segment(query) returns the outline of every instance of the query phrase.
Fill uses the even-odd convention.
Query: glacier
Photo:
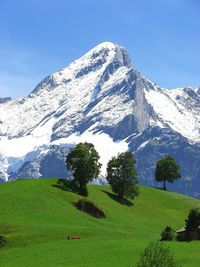
[[[0,181],[7,181],[19,178],[65,177],[69,175],[65,166],[65,156],[77,143],[87,141],[93,143],[99,152],[103,166],[99,181],[105,181],[107,160],[118,153],[129,149],[135,156],[137,160],[137,166],[139,179],[144,184],[155,186],[154,175],[156,161],[169,153],[181,164],[182,179],[169,186],[171,190],[197,197],[200,195],[200,88],[180,88],[172,89],[162,88],[145,77],[133,67],[130,57],[124,48],[119,45],[109,42],[103,42],[65,68],[44,78],[28,96],[16,99],[6,98],[0,98]]]

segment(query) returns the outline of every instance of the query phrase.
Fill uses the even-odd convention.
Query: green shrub
[[[169,226],[167,226],[161,233],[161,241],[170,241],[174,239],[175,237],[175,231]]]
[[[168,247],[165,247],[163,243],[159,242],[151,242],[141,255],[140,261],[138,262],[137,267],[177,267],[177,266],[174,261],[173,257]]]
[[[0,247],[4,245],[5,245],[6,241],[4,236],[0,236]]]
[[[82,211],[87,213],[92,216],[96,218],[105,218],[106,216],[102,209],[98,208],[94,203],[86,199],[80,199],[79,201],[74,204],[76,208]]]

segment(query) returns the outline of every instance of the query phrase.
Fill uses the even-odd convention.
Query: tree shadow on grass
[[[163,191],[168,191],[166,187],[166,189],[164,189],[161,187],[152,186],[152,188]]]
[[[6,240],[4,236],[2,235],[0,235],[0,247],[4,246],[6,244]]]
[[[68,188],[67,188],[64,186],[56,184],[53,184],[52,186],[61,190],[66,191],[72,192],[72,190]]]
[[[114,194],[104,190],[100,190],[105,193],[113,200],[123,205],[129,206],[130,207],[134,205],[133,202],[132,202],[129,200],[124,198],[120,198],[120,197]]]
[[[83,198],[81,199],[80,199],[76,202],[72,202],[73,206],[74,206],[79,210],[88,214],[96,218],[105,218],[106,216],[106,215],[102,209],[98,207],[95,203],[87,199]]]
[[[52,186],[64,191],[72,192],[78,194],[79,194],[79,189],[75,183],[74,184],[73,180],[59,179],[57,180],[57,184],[53,184]]]

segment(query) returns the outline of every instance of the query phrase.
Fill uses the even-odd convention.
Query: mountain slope
[[[200,172],[199,158],[200,152],[200,145],[196,144],[190,144],[187,139],[183,137],[178,133],[168,128],[150,127],[144,131],[141,135],[129,138],[129,149],[134,152],[135,155],[138,160],[137,165],[137,169],[140,175],[142,183],[150,185],[155,185],[155,181],[151,179],[155,174],[155,168],[157,161],[161,158],[166,155],[172,155],[177,161],[180,165],[181,175],[182,173],[182,178],[172,184],[168,184],[167,187],[170,190],[178,192],[187,195],[192,195],[193,197],[200,198],[200,190],[199,192],[200,184],[199,174]],[[156,186],[160,186],[158,182]]]
[[[185,137],[194,142],[199,142],[200,140],[200,95],[196,93],[193,89],[189,88],[180,88],[171,90],[156,88],[153,90],[145,90],[145,95],[147,99],[148,103],[152,105],[155,112],[158,115],[161,128],[162,127],[169,127],[181,134]]]
[[[188,172],[183,171],[182,193],[198,196],[199,192],[196,192],[196,184],[200,183],[199,157],[200,129],[200,98],[199,89],[195,90],[188,88],[169,90],[161,88],[144,77],[132,67],[129,55],[121,46],[112,43],[106,42],[96,47],[64,69],[48,76],[25,98],[12,100],[8,98],[0,103],[0,133],[1,179],[8,180],[18,178],[41,177],[66,176],[64,169],[64,160],[62,166],[62,172],[50,172],[45,170],[45,157],[49,157],[49,152],[54,154],[50,162],[56,167],[56,162],[60,160],[60,153],[65,155],[74,144],[81,141],[92,141],[100,153],[103,166],[102,175],[105,175],[107,161],[110,157],[128,149],[137,154],[137,149],[133,144],[134,140],[144,138],[143,147],[139,151],[144,151],[145,146],[155,137],[148,134],[144,137],[145,133],[150,132],[152,128],[164,129],[159,134],[164,135],[165,130],[172,133],[171,138],[177,149],[175,157],[178,161],[183,150],[180,144],[184,144],[184,151],[187,152],[187,147],[193,146],[195,153],[190,153],[191,161],[194,163]],[[148,183],[147,179],[151,179],[153,184],[154,176],[153,166],[158,159],[168,153],[173,154],[173,146],[168,149],[162,147],[164,146],[157,141],[156,148],[159,152],[151,157],[155,158],[143,168],[139,168],[139,176],[141,181]],[[189,165],[186,160],[179,162],[185,165]],[[138,160],[138,165],[144,155],[144,152]],[[188,177],[191,182],[188,190]],[[156,136],[161,140],[164,136]],[[146,172],[150,168],[152,173]],[[197,182],[194,187],[193,180]]]
[[[199,201],[181,195],[147,187],[142,187],[140,196],[134,200],[134,205],[130,207],[121,204],[114,199],[109,187],[105,186],[89,186],[89,198],[105,211],[106,215],[106,219],[96,219],[86,214],[79,211],[73,206],[72,202],[76,201],[81,197],[73,193],[62,190],[56,186],[56,179],[34,179],[30,180],[20,180],[0,185],[0,212],[1,216],[0,221],[0,234],[5,235],[8,244],[4,247],[0,248],[0,264],[2,267],[13,266],[57,266],[84,267],[103,266],[107,267],[112,266],[135,266],[140,254],[149,242],[158,240],[161,232],[167,224],[176,229],[182,227],[190,209],[199,206]],[[200,249],[198,241],[189,243],[181,242],[167,242],[167,246],[171,249],[178,264],[184,267],[197,267],[199,262]],[[66,240],[68,235],[80,235],[82,239],[70,241]]]

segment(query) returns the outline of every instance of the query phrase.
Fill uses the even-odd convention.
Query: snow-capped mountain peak
[[[130,58],[128,54],[124,48],[120,46],[110,42],[105,42],[98,45],[80,58],[76,60],[67,67],[53,74],[48,76],[36,87],[32,93],[38,93],[42,89],[47,88],[47,84],[49,89],[53,89],[57,86],[61,84],[65,84],[69,82],[73,79],[82,79],[83,76],[86,76],[96,72],[103,68],[107,67],[109,64],[113,64],[113,70],[123,66],[127,67],[131,67],[131,62]]]
[[[0,147],[1,163],[0,170],[4,179],[10,179],[14,177],[34,177],[49,176],[54,171],[46,173],[43,166],[47,159],[52,161],[59,158],[59,164],[63,165],[60,169],[65,169],[61,159],[64,154],[63,146],[68,148],[81,141],[92,141],[99,149],[105,173],[105,164],[109,157],[127,149],[139,154],[151,144],[153,140],[150,133],[158,140],[162,136],[171,134],[173,140],[178,136],[184,140],[184,145],[195,144],[197,147],[200,140],[200,89],[180,88],[170,90],[162,88],[141,75],[137,70],[133,69],[129,55],[123,47],[109,42],[103,42],[65,68],[44,78],[28,96],[21,99],[7,99],[0,100]],[[137,148],[133,142],[139,143]],[[57,156],[53,156],[54,150]]]

